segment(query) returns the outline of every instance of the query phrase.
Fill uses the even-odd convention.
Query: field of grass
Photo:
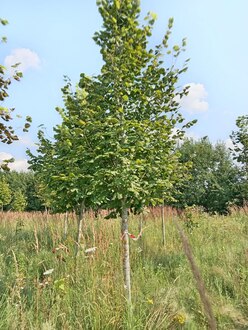
[[[66,238],[63,232],[63,215],[54,215],[47,218],[43,214],[11,213],[3,214],[0,220],[0,329],[40,329],[44,330],[61,329],[148,329],[146,330],[181,329],[200,330],[208,328],[207,322],[194,278],[184,252],[176,227],[168,211],[166,221],[166,245],[162,246],[161,222],[158,211],[145,214],[143,218],[144,231],[141,239],[137,241],[130,240],[132,280],[132,313],[127,311],[124,295],[121,248],[120,225],[118,220],[95,219],[89,215],[84,226],[85,237],[81,255],[75,259],[76,218],[71,215],[69,219],[69,228]],[[219,329],[248,329],[248,215],[244,212],[235,212],[227,217],[194,214],[190,221],[178,221],[188,237],[197,264],[201,272]],[[130,233],[137,235],[139,231],[140,216],[130,218]],[[91,256],[85,256],[84,249],[97,247],[95,254]]]

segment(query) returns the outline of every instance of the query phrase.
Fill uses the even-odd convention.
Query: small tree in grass
[[[131,304],[131,287],[129,253],[128,212],[141,212],[144,206],[161,203],[165,199],[170,198],[172,187],[183,175],[181,171],[177,171],[178,157],[174,150],[177,138],[183,136],[185,128],[191,126],[194,122],[182,125],[183,119],[178,110],[178,104],[176,100],[187,93],[187,88],[180,92],[176,90],[179,75],[187,69],[186,65],[180,70],[173,65],[164,69],[163,51],[170,53],[170,58],[176,59],[184,48],[185,44],[184,39],[181,46],[174,46],[172,50],[168,50],[168,41],[172,26],[173,20],[169,20],[168,30],[160,45],[156,46],[155,50],[148,48],[148,39],[151,35],[156,16],[150,12],[146,18],[147,24],[140,27],[139,22],[140,5],[139,1],[129,0],[103,0],[98,2],[99,10],[103,19],[103,29],[94,35],[94,39],[101,48],[104,63],[100,75],[90,80],[85,75],[81,75],[80,87],[86,91],[86,104],[92,116],[91,121],[84,121],[82,139],[85,137],[84,132],[88,132],[89,142],[94,151],[91,155],[94,168],[92,184],[95,202],[114,210],[114,213],[121,215],[121,234],[123,245],[123,267],[127,301]]]
[[[75,114],[75,109],[81,111],[77,105],[79,101],[79,97],[69,92],[69,81],[65,88],[63,88],[65,107],[64,109],[58,109],[63,121],[61,125],[57,125],[54,129],[54,141],[52,142],[45,138],[43,131],[39,131],[38,137],[39,139],[38,155],[34,155],[28,150],[28,154],[30,157],[29,163],[31,164],[30,168],[33,169],[37,178],[40,183],[41,191],[41,195],[46,196],[53,211],[66,212],[74,210],[78,216],[78,231],[76,241],[77,242],[76,255],[79,255],[82,238],[82,230],[85,212],[91,206],[88,191],[90,172],[89,167],[85,173],[85,167],[82,166],[82,156],[77,153],[84,153],[83,141],[79,141],[81,136],[74,135],[79,133],[79,129],[77,121],[78,117]],[[86,157],[84,161],[86,164]]]
[[[27,202],[25,196],[21,191],[20,189],[16,191],[15,191],[13,195],[13,199],[11,203],[11,206],[12,210],[17,211],[24,211],[27,204]]]
[[[1,178],[0,183],[0,206],[3,213],[3,207],[11,202],[11,190],[8,183],[6,182],[4,178]]]
[[[69,81],[63,90],[65,105],[65,109],[59,109],[63,122],[55,128],[55,141],[51,146],[52,154],[48,158],[44,140],[41,145],[40,155],[32,160],[44,165],[49,176],[46,182],[60,196],[62,202],[81,206],[81,210],[90,207],[99,207],[113,209],[111,216],[121,215],[121,234],[123,245],[123,269],[127,302],[131,303],[131,288],[129,250],[128,212],[141,212],[145,206],[161,204],[163,200],[170,200],[173,187],[185,176],[180,168],[175,150],[176,140],[184,135],[185,128],[190,127],[193,123],[183,124],[183,119],[178,110],[178,104],[176,100],[187,93],[187,89],[177,91],[176,86],[180,74],[186,71],[186,65],[181,69],[176,69],[173,63],[168,68],[164,68],[163,53],[168,51],[170,59],[176,59],[184,48],[185,41],[169,50],[168,41],[172,26],[173,20],[169,20],[168,30],[160,45],[154,49],[148,49],[148,39],[151,35],[156,16],[151,13],[146,17],[146,24],[140,27],[138,19],[140,11],[139,1],[129,0],[103,0],[97,2],[103,19],[103,30],[95,34],[94,39],[101,48],[104,64],[100,74],[92,78],[82,74],[76,93],[71,91]],[[45,172],[40,166],[38,171]]]

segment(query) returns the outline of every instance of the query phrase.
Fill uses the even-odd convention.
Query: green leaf
[[[127,102],[129,99],[128,95],[123,95],[122,98],[124,102]]]
[[[54,282],[54,286],[55,290],[56,290],[63,293],[66,291],[66,278],[61,278],[63,279],[55,280]]]
[[[120,8],[120,0],[115,0],[115,5],[118,11]]]
[[[0,17],[0,23],[5,26],[6,24],[7,26],[8,22],[6,19],[1,19]]]

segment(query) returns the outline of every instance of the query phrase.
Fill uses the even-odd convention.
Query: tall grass
[[[92,214],[88,214],[84,229],[84,240],[81,253],[77,260],[77,268],[75,268],[75,253],[76,219],[74,215],[69,215],[69,226],[66,238],[63,227],[63,215],[51,215],[19,213],[4,213],[0,222],[0,329],[143,329],[207,329],[208,325],[196,286],[176,228],[172,221],[172,210],[166,210],[166,246],[162,245],[160,210],[155,209],[143,216],[143,234],[140,240],[130,242],[131,258],[133,309],[131,317],[126,309],[125,294],[123,285],[120,224],[118,220],[95,219]],[[248,219],[245,212],[236,211],[228,217],[210,216],[203,214],[192,214],[190,227],[187,223],[187,219],[178,221],[187,234],[195,260],[199,268],[207,290],[217,322],[218,329],[248,329]],[[130,217],[130,233],[137,235],[139,231],[139,217]],[[95,254],[85,255],[84,250],[93,246],[97,247]]]

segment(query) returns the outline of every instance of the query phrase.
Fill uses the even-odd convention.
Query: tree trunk
[[[163,204],[161,208],[161,212],[162,226],[162,243],[164,247],[165,245],[165,216],[164,201]]]
[[[68,231],[68,212],[67,210],[64,216],[64,239],[66,239]]]
[[[141,233],[143,229],[143,215],[141,212],[139,219],[139,233]],[[140,238],[141,240],[141,237]]]
[[[128,224],[128,210],[125,204],[125,201],[123,201],[122,210],[122,221],[121,232],[122,236],[123,252],[123,265],[124,281],[126,297],[128,304],[131,304],[131,285],[130,266],[129,245]]]
[[[82,230],[85,214],[85,207],[84,202],[82,202],[79,208],[78,219],[78,225],[77,240],[76,253],[76,257],[78,256],[80,252],[82,236],[83,236]]]
[[[45,212],[46,222],[48,222],[49,218],[49,209],[46,205],[45,208]]]

